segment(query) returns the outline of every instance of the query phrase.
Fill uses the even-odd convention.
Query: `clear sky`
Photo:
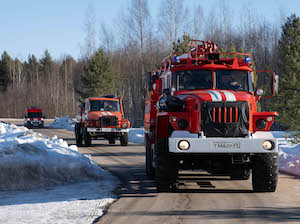
[[[87,9],[90,2],[94,5],[97,18],[96,23],[97,32],[99,32],[101,21],[104,21],[111,29],[114,25],[114,20],[118,17],[121,7],[127,7],[129,0],[33,0],[0,0],[0,55],[5,49],[11,57],[26,60],[29,54],[35,54],[39,59],[47,48],[51,55],[57,59],[66,54],[69,54],[76,58],[80,57],[80,44],[83,44],[85,34],[83,26]],[[234,10],[234,16],[238,15],[241,8],[246,5],[256,9],[260,14],[264,14],[268,20],[272,21],[278,14],[280,7],[287,16],[294,12],[298,16],[300,16],[300,0],[250,0],[246,1],[238,0],[228,0],[230,9]],[[196,4],[200,4],[205,13],[210,11],[219,2],[216,0],[184,0],[185,5],[191,8]],[[161,0],[149,0],[149,6],[153,17],[158,14]],[[234,21],[238,20],[235,17]]]

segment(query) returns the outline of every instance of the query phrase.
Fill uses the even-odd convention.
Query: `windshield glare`
[[[93,100],[91,101],[90,102],[90,111],[120,111],[119,102],[119,101],[100,100]]]
[[[233,90],[244,91],[249,91],[249,75],[247,71],[226,70],[217,70],[216,72],[215,70],[216,80],[216,88],[219,89]]]
[[[213,87],[212,76],[212,72],[208,70],[186,70],[184,71],[178,71],[174,73],[173,80],[173,86],[175,87],[176,91],[183,90],[187,90],[208,89],[212,89]]]

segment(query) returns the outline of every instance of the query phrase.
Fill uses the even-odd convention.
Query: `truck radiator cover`
[[[118,126],[118,118],[115,116],[102,116],[101,118],[100,116],[99,123],[100,127],[105,126]]]
[[[248,135],[249,125],[249,111],[248,102],[244,101],[233,102],[229,102],[225,101],[219,102],[204,101],[201,105],[201,130],[205,132],[205,136],[210,137],[244,137]]]

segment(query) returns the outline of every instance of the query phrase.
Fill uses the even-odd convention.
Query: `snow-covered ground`
[[[118,180],[109,173],[102,169],[87,156],[79,153],[76,146],[70,146],[64,141],[55,137],[50,139],[32,131],[24,127],[19,127],[10,124],[0,123],[0,223],[91,223],[103,214],[104,207],[113,202],[117,197],[112,193],[118,184]]]
[[[280,131],[276,131],[278,132],[272,132],[274,136],[278,139],[279,145],[279,170],[288,173],[299,176],[300,178],[300,144],[291,144],[288,140],[288,133]]]
[[[64,117],[56,118],[54,122],[53,123],[49,125],[49,127],[54,128],[59,128],[66,129],[72,131],[74,131],[76,120],[69,117],[70,116],[66,116]],[[136,143],[144,143],[144,129],[142,128],[130,128],[129,131],[129,142]]]

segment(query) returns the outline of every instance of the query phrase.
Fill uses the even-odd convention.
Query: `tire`
[[[109,144],[115,144],[116,140],[117,139],[112,138],[108,140],[109,142]]]
[[[145,169],[146,171],[146,175],[151,179],[153,179],[155,175],[155,170],[153,166],[152,167],[153,162],[153,158],[151,150],[150,140],[148,135],[146,133],[145,141],[146,157],[146,165]]]
[[[85,127],[84,129],[83,137],[84,141],[84,146],[87,147],[91,146],[91,137],[89,133],[87,131]]]
[[[231,175],[230,173],[230,178],[233,180],[248,180],[250,177],[250,169],[240,169],[232,171]]]
[[[127,132],[123,134],[120,138],[121,147],[122,146],[127,146],[128,144],[128,133]]]
[[[256,192],[273,192],[276,190],[278,179],[278,158],[277,153],[266,153],[264,154],[259,154],[254,156],[253,161],[252,178],[252,182],[253,190]]]
[[[76,123],[75,126],[75,130],[74,128],[75,133],[76,143],[77,146],[81,146],[82,145],[83,137],[81,131],[81,124]]]
[[[172,190],[174,190],[179,186],[175,183],[177,183],[178,171],[178,165],[177,160],[168,153],[168,139],[164,138],[162,138],[157,140],[157,147],[155,151],[155,161],[156,165],[155,170],[155,177],[157,189],[158,192],[168,192]]]

